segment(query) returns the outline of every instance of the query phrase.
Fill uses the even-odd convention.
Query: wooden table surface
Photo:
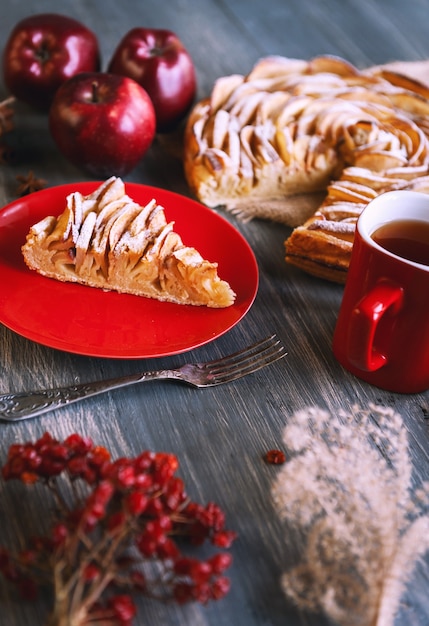
[[[227,598],[206,607],[191,605],[183,607],[142,600],[134,624],[235,626],[328,625],[326,618],[299,612],[284,598],[279,578],[290,563],[290,543],[272,504],[270,488],[278,470],[262,461],[267,449],[282,447],[282,433],[289,416],[300,409],[316,405],[335,413],[356,404],[366,407],[370,402],[395,408],[402,416],[409,434],[416,481],[429,478],[428,437],[429,394],[399,395],[371,387],[346,373],[332,356],[331,341],[343,288],[310,276],[284,263],[283,243],[290,231],[286,226],[259,220],[241,224],[228,214],[227,219],[244,235],[255,253],[261,275],[255,303],[242,321],[216,340],[182,355],[143,360],[96,358],[67,353],[34,343],[0,325],[0,393],[106,378],[147,369],[165,368],[192,360],[212,359],[236,350],[268,334],[276,333],[289,353],[282,361],[230,385],[198,391],[183,386],[159,383],[118,390],[24,422],[0,425],[0,458],[2,463],[11,443],[35,439],[48,430],[59,439],[78,431],[111,450],[113,457],[135,455],[144,449],[169,451],[178,455],[181,475],[191,496],[199,502],[216,501],[226,512],[228,525],[240,535],[233,547],[232,588]],[[208,0],[132,1],[37,0],[37,12],[60,11],[84,22],[98,34],[105,64],[122,35],[136,25],[170,28],[180,35],[195,61],[198,79],[198,99],[208,95],[217,77],[234,73],[247,73],[260,57],[273,54],[306,59],[321,54],[338,54],[360,67],[397,60],[414,61],[429,58],[428,0],[267,0]],[[33,170],[51,186],[90,179],[59,155],[48,132],[47,118],[18,103],[15,116],[16,128],[10,137],[18,159],[11,165],[0,165],[0,206],[16,199],[17,175]],[[157,138],[146,156],[126,180],[160,187],[190,196],[173,138]],[[0,487],[0,543],[7,543],[24,521],[30,530],[37,527],[37,518],[44,515],[43,500],[35,503],[5,496],[3,483]],[[420,565],[403,599],[396,625],[429,625],[428,559]],[[0,626],[43,625],[47,609],[46,603],[25,604],[1,585],[0,600]],[[0,11],[0,48],[16,22],[31,13],[30,3],[2,0]],[[52,316],[61,316],[61,301]],[[0,85],[0,97],[8,95],[4,86]]]

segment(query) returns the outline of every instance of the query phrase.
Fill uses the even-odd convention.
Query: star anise
[[[14,97],[10,97],[0,102],[0,134],[3,134],[13,129],[14,125],[13,119],[14,111],[12,105],[16,99]]]
[[[44,188],[47,183],[47,181],[43,179],[35,177],[34,173],[31,169],[27,175],[17,175],[16,178],[20,184],[17,189],[17,193],[20,197],[40,190]]]

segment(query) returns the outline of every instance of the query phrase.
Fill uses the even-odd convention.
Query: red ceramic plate
[[[0,211],[0,323],[22,336],[49,347],[83,355],[112,358],[149,358],[176,354],[196,348],[217,338],[235,326],[246,314],[254,301],[258,286],[258,268],[253,252],[244,238],[230,223],[213,211],[193,200],[165,190],[133,183],[126,184],[127,193],[142,205],[154,198],[164,207],[167,220],[175,222],[175,229],[181,236],[185,244],[197,248],[206,259],[218,262],[219,276],[228,281],[237,295],[236,302],[230,307],[223,309],[178,305],[141,297],[110,292],[71,283],[64,283],[41,276],[26,267],[21,252],[21,247],[31,226],[47,215],[58,215],[62,213],[67,195],[75,190],[87,195],[98,186],[99,182],[85,182],[64,185],[39,191],[9,204]]]

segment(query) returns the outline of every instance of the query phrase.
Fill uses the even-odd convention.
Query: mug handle
[[[387,356],[376,350],[373,344],[378,324],[387,311],[395,313],[400,310],[403,300],[403,287],[387,282],[380,282],[375,285],[370,292],[363,297],[353,310],[349,324],[348,341],[348,352],[350,362],[356,367],[363,371],[374,371],[379,369],[387,363]]]

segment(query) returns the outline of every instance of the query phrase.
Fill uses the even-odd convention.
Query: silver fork
[[[50,389],[0,395],[0,420],[14,422],[38,416],[55,409],[105,392],[143,382],[164,379],[180,381],[197,388],[204,388],[231,382],[254,372],[284,357],[287,353],[277,337],[273,335],[252,345],[243,350],[217,360],[203,363],[194,363],[186,364],[176,369],[149,371],[107,380]]]

